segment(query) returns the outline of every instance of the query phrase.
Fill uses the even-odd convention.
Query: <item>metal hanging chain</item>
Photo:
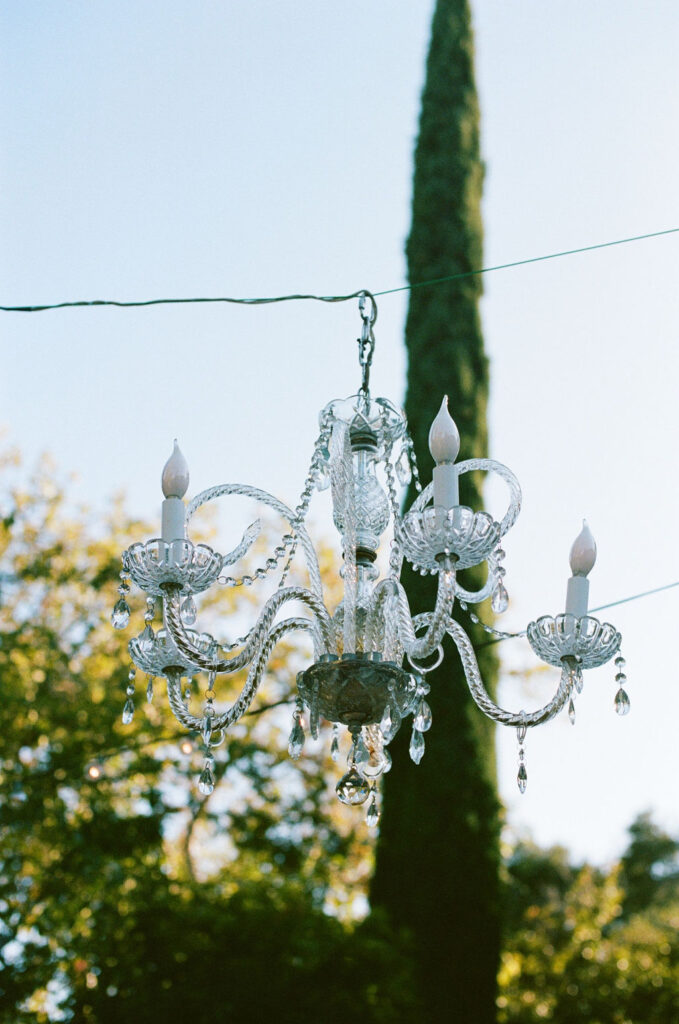
[[[375,340],[373,328],[377,318],[377,306],[374,296],[369,291],[363,291],[359,296],[359,311],[362,321],[361,335],[357,340],[359,351],[359,362],[362,372],[362,382],[358,393],[367,399],[369,395],[369,382],[370,372],[375,346]],[[366,309],[368,301],[371,305]]]

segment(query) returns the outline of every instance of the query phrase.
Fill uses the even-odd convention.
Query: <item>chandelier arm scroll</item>
[[[322,588],[318,561],[312,543],[302,522],[289,507],[267,492],[249,485],[234,483],[224,483],[207,489],[196,495],[187,508],[186,519],[188,525],[190,519],[201,506],[217,498],[228,495],[238,495],[250,498],[270,507],[286,520],[297,535],[304,555],[309,576],[310,590],[318,599],[322,599]],[[230,562],[238,559],[227,556]],[[240,546],[233,553],[239,552]]]
[[[305,604],[314,614],[320,632],[322,653],[337,653],[335,627],[323,602],[308,590],[300,587],[288,587],[276,591],[264,606],[258,619],[249,634],[249,639],[239,653],[230,658],[214,658],[197,648],[182,622],[180,606],[180,587],[173,585],[167,588],[164,603],[165,624],[178,651],[199,669],[221,673],[230,673],[238,670],[250,663],[264,641],[281,606],[288,601],[296,600]]]
[[[492,699],[485,689],[471,641],[461,626],[451,619],[447,630],[457,647],[463,666],[467,683],[473,699],[482,712],[494,721],[506,726],[527,727],[538,725],[550,720],[562,709],[568,698],[571,690],[571,675],[568,666],[564,666],[557,691],[551,701],[539,710],[529,713],[522,711],[517,713],[508,711],[498,706]]]
[[[422,658],[434,652],[439,645],[448,628],[450,614],[455,594],[455,570],[450,567],[439,572],[436,603],[433,612],[420,616],[413,620],[405,590],[400,582],[391,578],[384,579],[377,587],[369,613],[367,629],[368,642],[371,650],[377,646],[377,638],[384,625],[384,604],[389,597],[395,597],[397,602],[399,639],[407,655],[411,657]],[[416,627],[426,625],[427,631],[423,637],[416,638]]]
[[[519,482],[513,472],[503,464],[490,459],[480,458],[467,460],[456,464],[458,476],[471,471],[481,471],[494,473],[502,478],[507,485],[510,493],[510,500],[508,508],[500,524],[500,536],[504,536],[515,522],[521,510],[522,494]],[[412,511],[422,511],[426,506],[433,495],[433,483],[429,483],[420,493],[412,506]]]
[[[239,696],[227,710],[213,717],[213,730],[217,731],[228,727],[241,718],[250,706],[256,694],[269,658],[276,644],[288,633],[294,630],[314,633],[315,625],[312,620],[300,617],[283,620],[270,633],[254,659],[250,668],[247,679]],[[172,712],[177,720],[188,729],[199,730],[203,724],[203,717],[197,717],[189,712],[182,697],[181,685],[182,671],[177,669],[169,669],[167,673],[168,687],[168,698]]]

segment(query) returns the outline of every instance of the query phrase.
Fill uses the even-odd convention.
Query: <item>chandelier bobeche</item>
[[[574,698],[582,690],[582,669],[600,666],[617,654],[615,708],[620,715],[629,711],[619,631],[587,614],[588,578],[597,549],[586,523],[573,546],[565,612],[555,617],[544,616],[527,626],[528,641],[538,658],[562,670],[553,699],[535,712],[506,712],[486,692],[469,636],[453,617],[455,599],[465,609],[489,598],[494,613],[507,608],[501,541],[520,513],[521,493],[517,479],[507,467],[488,458],[455,462],[461,441],[444,399],[428,438],[435,465],[432,482],[422,490],[404,414],[387,399],[372,397],[368,385],[374,345],[375,300],[366,292],[358,301],[363,326],[358,348],[363,380],[357,394],[325,405],[302,496],[294,511],[268,493],[246,484],[225,484],[209,488],[184,505],[190,474],[177,444],[163,471],[162,538],[134,544],[123,553],[120,592],[111,621],[119,629],[129,622],[129,578],[148,595],[144,630],[128,644],[132,662],[123,719],[128,724],[134,715],[135,666],[149,675],[147,698],[153,699],[153,677],[165,676],[170,707],[180,724],[202,736],[206,756],[198,787],[207,795],[215,786],[213,748],[223,741],[224,731],[246,712],[255,697],[274,646],[291,632],[308,632],[313,644],[313,663],[297,675],[297,694],[288,752],[294,759],[301,754],[307,730],[316,739],[322,718],[333,724],[332,755],[338,758],[340,725],[352,734],[348,769],[335,787],[340,800],[350,805],[368,802],[367,821],[374,826],[378,821],[377,782],[392,764],[387,747],[406,717],[412,716],[410,756],[417,765],[425,752],[425,734],[432,724],[426,677],[443,660],[442,639],[448,633],[459,653],[471,695],[482,712],[497,723],[516,728],[519,745],[518,787],[523,793],[527,780],[524,745],[527,729],[552,719],[568,702],[568,714],[574,722]],[[254,575],[223,576],[223,569],[242,560],[259,534],[258,522],[249,527],[238,546],[226,556],[186,538],[186,526],[195,512],[208,501],[239,494],[271,508],[289,523],[289,531]],[[221,645],[209,634],[194,629],[197,613],[194,597],[216,583],[248,586],[281,568],[279,586],[263,606],[254,625],[236,644]],[[334,524],[341,533],[343,600],[333,612],[326,607],[317,556],[304,524],[313,492],[331,487]],[[509,489],[509,505],[501,521],[459,504],[458,477],[473,470],[499,474]],[[438,578],[433,611],[413,616],[400,577],[404,559],[422,574]],[[216,678],[250,666],[241,694],[229,707],[216,708]],[[457,581],[456,571],[486,562],[487,581],[479,591],[469,592]],[[308,573],[308,586],[286,585],[291,559],[299,548]],[[376,552],[391,519],[392,531],[386,575],[380,580]],[[182,681],[207,672],[207,685],[201,705],[192,709],[192,690]],[[414,477],[419,493],[411,508],[401,514],[399,493]],[[153,631],[156,601],[163,605],[163,628]]]

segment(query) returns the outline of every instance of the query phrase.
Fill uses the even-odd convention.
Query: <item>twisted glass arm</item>
[[[447,630],[455,643],[459,652],[468,686],[474,701],[484,714],[498,723],[509,726],[535,726],[550,720],[561,710],[569,696],[571,685],[571,676],[569,666],[564,666],[557,691],[551,701],[542,708],[532,713],[521,712],[515,713],[504,710],[495,703],[487,692],[480,674],[474,650],[468,636],[459,624],[450,618]]]
[[[233,494],[248,497],[272,508],[289,524],[298,537],[305,558],[310,584],[310,590],[317,598],[322,599],[322,589],[318,561],[311,541],[303,524],[285,504],[267,492],[248,485],[233,483],[228,483],[209,488],[200,493],[192,500],[187,509],[186,524],[200,507],[210,501],[222,496]],[[242,543],[227,558],[230,562],[237,561]],[[247,530],[243,540],[245,541],[248,535]]]
[[[490,459],[482,458],[466,460],[456,464],[458,476],[471,471],[493,472],[504,480],[509,488],[510,496],[509,506],[500,524],[500,536],[504,536],[516,521],[521,509],[522,493],[518,480],[509,468],[500,463]],[[422,511],[428,503],[433,493],[433,483],[429,483],[423,490],[412,505],[412,511]]]
[[[410,657],[422,658],[434,652],[439,645],[448,628],[455,592],[455,570],[451,568],[441,570],[438,576],[438,585],[435,609],[426,616],[427,631],[423,637],[417,638],[414,624],[405,590],[398,580],[388,578],[382,581],[375,589],[368,614],[367,635],[370,650],[380,649],[380,635],[384,629],[384,605],[387,598],[394,595],[397,601],[399,639],[405,651]]]
[[[213,717],[212,722],[213,732],[223,729],[233,724],[247,711],[257,691],[268,660],[274,647],[285,634],[294,630],[314,631],[314,623],[308,619],[299,617],[284,620],[270,632],[251,665],[246,681],[240,694],[234,703],[223,712]],[[201,729],[204,721],[203,717],[197,717],[189,712],[182,697],[181,681],[182,669],[171,669],[166,672],[168,684],[168,697],[171,709],[176,719],[187,728],[195,730]]]
[[[230,673],[238,670],[250,663],[260,649],[271,629],[273,621],[281,606],[288,601],[296,600],[302,602],[312,611],[320,632],[322,653],[337,653],[335,627],[323,602],[308,590],[300,587],[287,587],[276,591],[264,606],[256,623],[248,635],[249,639],[239,653],[229,658],[214,658],[197,648],[191,639],[182,621],[180,609],[180,588],[174,584],[167,588],[164,602],[164,616],[165,624],[179,652],[199,669],[221,673]]]

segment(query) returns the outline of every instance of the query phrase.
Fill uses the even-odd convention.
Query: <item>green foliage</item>
[[[620,863],[608,870],[569,866],[563,850],[540,851],[524,843],[515,850],[507,863],[507,931],[500,975],[499,1024],[537,1024],[543,1020],[563,1024],[666,1024],[679,1019],[679,952],[675,938],[679,922],[679,844],[654,826],[645,814],[630,827],[631,843]]]
[[[127,635],[113,631],[108,618],[117,592],[120,550],[152,530],[126,520],[119,501],[95,532],[85,511],[68,509],[47,465],[25,485],[9,483],[16,471],[8,459],[0,469],[9,491],[0,501],[4,516],[0,528],[0,897],[0,1022],[11,1024],[49,1020],[206,1022],[225,1017],[240,1021],[343,1020],[360,1005],[364,1021],[401,1020],[411,1004],[408,961],[378,918],[357,926],[349,920],[359,911],[371,865],[370,843],[360,817],[337,804],[326,759],[327,741],[293,763],[286,754],[296,653],[282,646],[275,653],[260,703],[275,705],[266,715],[250,714],[218,752],[218,786],[210,798],[201,796],[194,785],[201,761],[195,740],[193,755],[182,754],[178,745],[185,735],[166,709],[160,693],[151,705],[141,706],[146,680],[138,680],[134,722],[123,727],[120,716],[128,680]],[[232,598],[226,595],[206,615],[232,610]]]

